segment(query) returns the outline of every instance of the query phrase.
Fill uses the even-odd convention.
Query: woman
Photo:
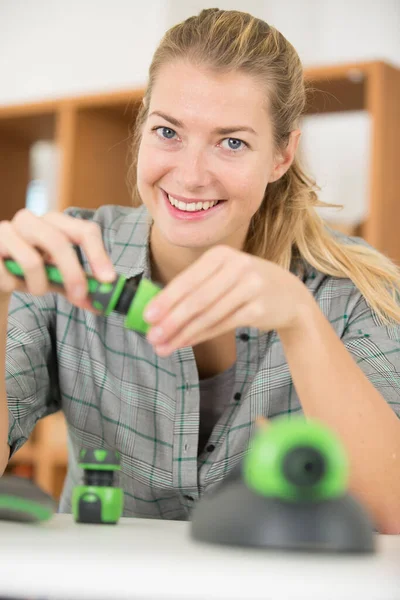
[[[5,379],[10,422],[7,442],[13,453],[26,440],[38,418],[62,408],[69,426],[70,462],[60,510],[70,511],[71,490],[81,477],[75,459],[82,447],[102,446],[119,450],[122,458],[121,484],[125,492],[125,515],[187,519],[194,502],[221,481],[243,457],[257,416],[271,417],[300,411],[327,424],[340,436],[348,452],[351,468],[351,489],[370,511],[380,532],[400,533],[400,425],[395,411],[400,412],[398,267],[361,240],[347,238],[329,231],[316,213],[317,197],[296,156],[305,97],[302,67],[295,50],[277,30],[243,12],[208,9],[167,31],[151,64],[148,88],[140,110],[133,139],[131,176],[134,183],[134,209],[108,206],[93,212],[70,208],[66,214],[49,214],[39,219],[23,210],[1,228],[0,255],[14,257],[26,270],[28,295],[11,292],[22,287],[1,266],[2,322],[8,329]],[[88,310],[82,270],[79,261],[106,282],[118,272],[130,277],[140,273],[164,284],[166,288],[149,304],[146,317],[152,326],[147,337],[123,329],[121,316],[113,314],[105,319]],[[49,292],[43,271],[43,253],[60,267],[66,280],[67,297]],[[81,255],[77,259],[70,242],[81,246]]]

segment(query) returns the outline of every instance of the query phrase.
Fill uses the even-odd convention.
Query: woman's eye
[[[157,127],[155,130],[158,136],[162,138],[163,139],[173,139],[176,134],[176,132],[172,129],[168,127],[163,126],[161,127]]]
[[[222,141],[221,145],[226,149],[233,151],[237,151],[242,149],[247,145],[242,140],[234,138],[227,138]]]

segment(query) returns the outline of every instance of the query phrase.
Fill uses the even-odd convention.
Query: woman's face
[[[137,178],[138,190],[154,221],[153,234],[169,244],[181,247],[202,249],[221,243],[242,247],[251,218],[260,206],[268,183],[279,178],[288,167],[292,157],[274,156],[271,122],[266,107],[265,94],[254,78],[239,72],[220,74],[181,61],[165,65],[159,72],[154,85],[139,150]]]

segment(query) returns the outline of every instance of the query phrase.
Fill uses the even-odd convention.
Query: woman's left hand
[[[152,325],[147,337],[159,356],[167,356],[176,349],[201,343],[240,327],[253,327],[263,331],[280,330],[295,328],[300,317],[302,307],[313,304],[313,297],[298,277],[274,263],[225,246],[216,246],[206,252],[195,262],[172,280],[148,305],[143,317]]]

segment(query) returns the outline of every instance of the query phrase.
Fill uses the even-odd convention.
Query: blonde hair
[[[296,51],[280,32],[263,21],[243,12],[207,9],[168,30],[155,53],[149,71],[149,81],[143,102],[138,113],[132,138],[131,159],[128,178],[133,188],[133,205],[137,206],[142,203],[136,185],[137,159],[143,123],[147,120],[149,101],[157,73],[164,64],[175,60],[184,59],[217,71],[239,71],[252,75],[265,86],[273,125],[275,148],[282,148],[288,141],[290,134],[298,125],[306,105],[307,95],[302,65]],[[268,185],[261,206],[251,220],[244,248],[249,253],[272,261],[289,270],[294,260],[305,261],[317,270],[334,277],[351,279],[381,321],[386,324],[400,321],[400,311],[398,291],[400,287],[400,269],[386,256],[367,245],[351,243],[349,238],[343,238],[330,231],[315,207],[332,206],[318,201],[316,182],[304,172],[297,155],[290,168],[279,180]]]

